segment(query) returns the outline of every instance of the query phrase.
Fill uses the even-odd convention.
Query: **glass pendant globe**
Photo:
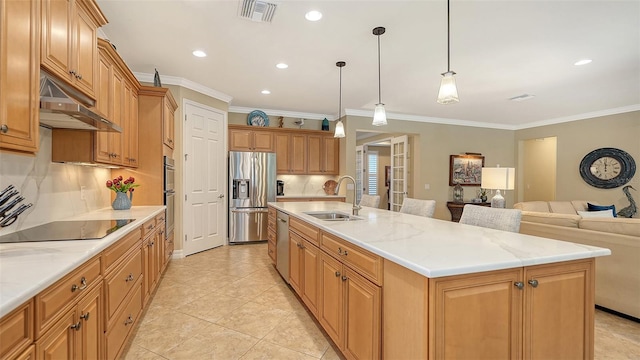
[[[384,104],[380,103],[376,104],[372,125],[376,126],[380,126],[387,125],[386,113],[384,108]]]
[[[334,135],[335,138],[341,138],[345,137],[344,125],[343,124],[341,120],[338,120],[338,121],[336,124]]]
[[[450,71],[442,74],[443,78],[442,78],[437,100],[438,103],[443,104],[450,104],[459,102],[458,94],[455,80],[454,76],[456,72]]]

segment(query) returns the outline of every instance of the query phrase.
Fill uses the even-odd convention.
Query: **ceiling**
[[[238,16],[238,1],[130,0],[97,0],[109,23],[102,29],[133,72],[153,74],[155,68],[161,76],[182,78],[231,97],[230,108],[260,109],[272,114],[285,111],[302,117],[335,119],[338,115],[339,73],[336,61],[346,61],[342,76],[342,114],[371,116],[378,100],[377,37],[372,34],[373,27],[384,26],[387,32],[380,36],[381,56],[381,99],[390,118],[453,123],[514,129],[640,109],[640,1],[527,1],[451,0],[451,70],[455,70],[460,102],[451,106],[436,103],[441,74],[447,70],[447,2],[442,1],[301,1],[279,0],[272,23],[253,22]],[[307,21],[303,15],[312,8],[321,11],[324,17],[318,22]],[[517,102],[507,99],[524,94],[536,95],[532,100]],[[196,49],[205,51],[209,56],[198,59],[191,54]],[[583,58],[593,59],[589,65],[575,66],[575,62]],[[281,61],[290,67],[282,71],[274,66]],[[271,90],[271,95],[260,94],[263,89]]]

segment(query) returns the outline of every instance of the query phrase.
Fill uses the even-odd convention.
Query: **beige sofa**
[[[522,210],[521,233],[611,249],[612,255],[596,259],[596,288],[595,301],[597,305],[640,319],[640,218],[582,218],[576,211],[587,211],[587,201],[531,201],[527,202],[515,203],[514,208]],[[593,205],[597,203],[590,201]]]

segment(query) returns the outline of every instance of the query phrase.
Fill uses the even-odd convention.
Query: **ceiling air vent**
[[[535,95],[527,94],[522,94],[524,95],[514,96],[516,97],[509,98],[509,100],[514,101],[518,101],[518,102],[532,99],[536,96]]]
[[[254,0],[241,0],[239,6],[239,16],[253,21],[260,22],[271,22],[275,13],[276,7],[277,9],[277,4],[264,1]]]

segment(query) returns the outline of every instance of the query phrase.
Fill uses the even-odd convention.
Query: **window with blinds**
[[[367,161],[368,167],[367,165],[368,182],[367,193],[370,195],[378,195],[378,151],[369,151],[367,155]]]

